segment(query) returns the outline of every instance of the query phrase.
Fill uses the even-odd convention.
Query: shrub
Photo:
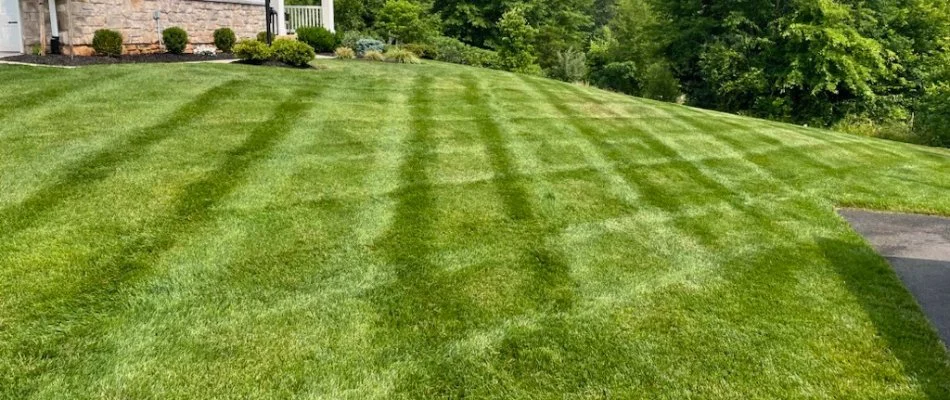
[[[381,53],[385,50],[385,46],[383,42],[373,39],[362,39],[358,41],[355,49],[358,55],[365,58],[366,52],[373,51]]]
[[[235,56],[246,62],[258,64],[263,63],[272,59],[272,49],[265,43],[255,40],[245,40],[236,44],[233,49]]]
[[[464,56],[465,50],[468,45],[454,38],[448,37],[437,37],[430,41],[434,51],[436,60],[452,63],[461,64],[466,64]]]
[[[436,59],[437,54],[434,46],[429,44],[414,43],[410,44],[405,44],[400,46],[400,48],[413,52],[417,56],[421,58],[432,59]]]
[[[182,54],[184,51],[188,43],[188,35],[181,27],[169,27],[162,32],[163,41],[166,49],[169,53],[176,54]]]
[[[232,50],[237,40],[235,34],[233,30],[229,28],[220,28],[215,30],[213,34],[214,42],[215,47],[219,50],[226,53],[230,53]]]
[[[122,35],[117,31],[105,29],[101,29],[96,31],[95,31],[92,43],[93,48],[97,54],[105,56],[111,56],[116,57],[122,55],[123,40]]]
[[[468,45],[456,39],[448,37],[439,37],[431,41],[432,52],[435,60],[446,62],[482,67],[497,68],[498,62],[498,54],[492,51]]]
[[[674,76],[668,67],[661,63],[654,63],[648,67],[642,79],[642,87],[641,96],[657,100],[669,102],[675,102],[681,94],[678,80]]]
[[[347,47],[352,49],[356,49],[358,42],[365,39],[374,40],[379,40],[379,38],[371,34],[358,31],[348,31],[343,33],[340,41],[340,46]]]
[[[266,31],[262,31],[257,34],[256,39],[258,41],[266,44],[268,42],[267,37],[267,33]],[[272,32],[270,36],[271,42],[276,38],[276,33]]]
[[[286,64],[298,67],[306,67],[315,57],[314,49],[304,42],[290,39],[278,39],[273,42],[271,48],[273,58]]]
[[[311,46],[316,52],[330,52],[334,50],[338,44],[338,39],[335,34],[322,27],[302,27],[296,29],[297,40],[305,43]]]
[[[388,35],[390,40],[397,43],[422,42],[436,35],[439,30],[439,21],[437,14],[431,13],[421,5],[409,0],[388,0],[376,15],[377,21],[376,26],[377,30]]]
[[[335,56],[339,59],[354,59],[356,56],[355,52],[353,49],[346,47],[340,47],[335,50]]]
[[[417,55],[411,51],[401,48],[392,48],[386,52],[385,56],[387,60],[398,63],[409,64],[418,64],[422,62]]]
[[[586,55],[582,52],[577,51],[572,48],[565,51],[557,53],[556,62],[554,66],[549,69],[548,74],[551,78],[557,79],[568,82],[577,82],[586,79],[588,72]]]
[[[371,50],[366,52],[363,56],[364,59],[371,61],[385,61],[386,57],[382,52],[374,50]]]
[[[639,75],[639,70],[635,62],[631,61],[613,62],[591,72],[590,79],[596,86],[632,95],[638,95],[641,89],[641,85]]]
[[[500,68],[500,59],[498,53],[493,51],[472,46],[467,46],[463,54],[463,57],[466,65],[469,65],[479,67],[494,68],[496,69]]]

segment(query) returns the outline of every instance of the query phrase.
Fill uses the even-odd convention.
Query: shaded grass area
[[[9,398],[692,398],[877,398],[938,399],[950,397],[950,365],[943,345],[885,262],[833,212],[837,204],[950,215],[950,155],[945,151],[862,138],[642,100],[536,78],[441,64],[410,66],[329,61],[321,71],[274,70],[232,65],[109,66],[64,71],[1,67],[0,190],[0,397]]]

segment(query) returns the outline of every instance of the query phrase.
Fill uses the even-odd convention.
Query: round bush
[[[373,51],[381,53],[385,50],[385,46],[383,42],[373,39],[362,39],[358,41],[355,49],[358,55],[365,58],[366,52]]]
[[[296,29],[297,39],[309,45],[317,52],[329,52],[333,51],[339,43],[338,38],[335,34],[322,27],[302,27]]]
[[[353,49],[346,47],[341,47],[336,49],[335,54],[336,58],[341,59],[354,59],[356,56],[355,52]]]
[[[95,31],[92,43],[92,47],[98,55],[118,57],[122,54],[123,40],[122,35],[117,31],[105,29],[102,29]]]
[[[258,64],[271,60],[273,55],[271,47],[267,46],[267,44],[256,40],[245,40],[236,44],[233,49],[235,56],[244,61],[249,63]]]
[[[236,42],[236,36],[233,30],[229,28],[220,28],[215,30],[213,34],[214,40],[214,44],[216,48],[223,52],[227,53],[231,52]]]
[[[184,51],[188,43],[188,36],[185,30],[179,27],[169,27],[162,32],[163,41],[168,52],[174,54],[182,54]]]
[[[278,39],[273,42],[272,46],[273,56],[276,60],[295,67],[306,67],[309,63],[315,59],[315,54],[314,49],[304,42],[288,39]]]

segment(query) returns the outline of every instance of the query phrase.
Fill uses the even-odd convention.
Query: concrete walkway
[[[850,209],[843,209],[838,212],[889,261],[904,284],[917,300],[926,314],[938,331],[945,345],[950,344],[950,219],[922,215],[882,213]]]

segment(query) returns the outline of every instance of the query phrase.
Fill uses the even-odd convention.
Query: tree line
[[[498,53],[499,69],[540,74],[567,81],[583,81],[601,87],[633,95],[770,119],[934,145],[950,146],[950,2],[933,0],[336,0],[337,30],[366,32],[394,43],[422,44],[443,36]]]

